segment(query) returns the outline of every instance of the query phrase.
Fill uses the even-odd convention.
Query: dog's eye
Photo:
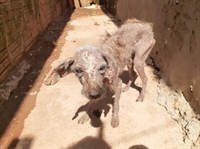
[[[106,68],[106,66],[104,65],[100,67],[99,70],[101,72],[103,72]]]
[[[83,70],[79,68],[78,68],[74,70],[77,72],[75,73],[79,74],[83,72]]]

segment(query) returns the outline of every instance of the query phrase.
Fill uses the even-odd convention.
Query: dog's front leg
[[[113,106],[112,117],[111,121],[111,125],[113,128],[118,127],[119,123],[118,110],[119,112],[119,101],[121,94],[122,86],[122,82],[120,78],[117,78],[112,84],[112,89],[115,93],[115,96]]]
[[[87,110],[85,114],[79,118],[78,123],[81,124],[82,124],[88,121],[89,120],[94,109],[94,103],[91,101],[89,101]]]

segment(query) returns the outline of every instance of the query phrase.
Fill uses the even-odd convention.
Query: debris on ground
[[[180,124],[184,132],[184,134],[183,138],[184,142],[190,142],[192,145],[192,147],[200,148],[200,144],[199,140],[200,134],[200,115],[199,115],[191,108],[189,104],[185,99],[182,93],[171,88],[167,86],[165,82],[162,80],[161,80],[159,85],[158,94],[158,98],[155,99],[156,102],[160,105],[164,107],[171,116],[171,118],[175,120],[176,122]]]
[[[9,78],[6,79],[0,86],[0,99],[3,100],[8,100],[9,97],[13,90],[16,89],[17,86],[20,80],[23,79],[24,76],[30,68],[31,67],[30,64],[28,64],[25,60],[21,62],[15,69]]]

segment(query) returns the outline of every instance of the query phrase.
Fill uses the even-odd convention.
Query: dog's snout
[[[89,98],[91,99],[95,99],[100,97],[100,93],[99,92],[95,90],[91,90],[89,94]]]

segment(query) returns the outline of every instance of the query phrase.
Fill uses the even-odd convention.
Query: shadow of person
[[[113,93],[110,91],[108,91],[108,92],[105,97],[106,98],[104,98],[100,100],[95,103],[94,104],[94,109],[93,114],[90,118],[90,120],[93,122],[90,124],[95,124],[91,126],[96,127],[95,122],[97,117],[99,120],[99,117],[100,119],[102,112],[105,118],[110,110],[110,105],[114,104],[113,103]],[[79,107],[76,112],[72,119],[72,120],[76,119],[79,115],[79,113],[85,111],[86,113],[89,105],[89,102],[87,103],[86,104]]]
[[[96,118],[96,119],[98,122],[99,128],[100,126],[99,131],[97,137],[93,137],[89,136],[84,138],[76,143],[66,148],[60,148],[63,149],[111,149],[110,145],[104,140],[104,135],[103,137],[104,130],[103,132],[104,127],[103,124],[99,118]]]
[[[134,145],[129,148],[127,149],[150,149],[146,147],[147,146],[141,145]]]

